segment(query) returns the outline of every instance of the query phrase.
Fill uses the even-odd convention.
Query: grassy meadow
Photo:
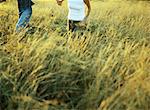
[[[92,11],[88,21],[87,28],[85,31],[79,30],[75,33],[68,33],[66,28],[67,22],[67,8],[66,1],[61,7],[56,5],[56,2],[51,0],[39,1],[34,0],[35,4],[33,7],[33,15],[30,23],[33,27],[18,34],[15,31],[15,26],[18,18],[17,11],[17,5],[15,0],[9,0],[8,2],[0,4],[0,110],[150,110],[150,9],[149,4],[145,1],[136,2],[111,0],[109,1],[91,1],[92,7]]]

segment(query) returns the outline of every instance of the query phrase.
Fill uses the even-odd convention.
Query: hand
[[[5,2],[7,1],[5,0],[0,0],[0,3]]]
[[[82,24],[86,25],[87,23],[88,16],[87,18],[87,16],[83,19]]]
[[[87,25],[87,17],[86,17],[79,23],[80,27],[86,27]]]
[[[85,22],[86,24],[88,17],[86,16],[83,20],[83,22]]]

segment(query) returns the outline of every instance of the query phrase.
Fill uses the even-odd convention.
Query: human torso
[[[82,21],[84,19],[85,15],[85,5],[83,0],[68,0],[68,5],[69,11],[68,18],[69,20],[78,21]]]

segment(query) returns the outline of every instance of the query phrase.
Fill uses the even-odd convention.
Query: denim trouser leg
[[[25,10],[22,10],[22,12],[19,17],[16,27],[16,31],[18,32],[22,30],[21,29],[25,28],[28,24],[30,20],[32,13],[32,7],[28,7],[30,8],[26,8]]]

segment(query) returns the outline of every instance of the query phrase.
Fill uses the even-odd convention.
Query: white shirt
[[[85,7],[84,0],[68,0],[68,5],[69,11],[68,18],[69,20],[78,21],[82,21],[84,19],[85,15]]]

